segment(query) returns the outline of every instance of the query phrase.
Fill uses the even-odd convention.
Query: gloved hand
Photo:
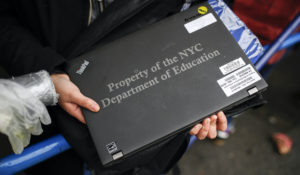
[[[31,134],[36,135],[40,135],[42,132],[41,123],[47,125],[51,123],[50,117],[44,104],[40,101],[39,96],[23,86],[11,80],[0,79],[0,132],[6,134],[8,137],[14,152],[18,154],[22,152],[24,148],[29,144],[30,140]],[[42,88],[47,88],[46,86]],[[47,72],[48,77],[50,78]]]

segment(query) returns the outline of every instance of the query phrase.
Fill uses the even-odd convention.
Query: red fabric
[[[282,31],[296,15],[296,14],[300,12],[300,0],[246,0],[248,1],[242,0],[235,0],[233,7],[234,12],[240,17],[242,21],[244,21],[249,28],[258,36],[261,41],[263,45],[271,43]]]
[[[241,20],[245,22],[245,23],[259,39],[263,45],[269,44],[274,41],[274,40],[292,20],[300,11],[300,0],[241,0],[235,0],[233,6],[234,11]],[[269,61],[269,63],[273,63],[279,60],[284,53],[284,50],[279,53],[274,55]]]
[[[285,53],[286,51],[286,49],[282,49],[284,50],[281,50],[277,52],[268,60],[268,64],[270,65],[275,63],[280,60]]]

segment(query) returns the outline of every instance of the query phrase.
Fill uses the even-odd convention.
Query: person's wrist
[[[69,76],[67,74],[63,73],[53,73],[55,74],[51,74],[50,76],[53,82],[58,78],[65,78],[69,80],[70,80]]]
[[[70,81],[70,79],[68,75],[64,73],[53,73],[55,74],[51,74],[50,77],[52,81],[57,94],[59,95],[58,100],[59,105],[61,100],[61,96],[63,93],[63,89],[60,87],[62,87],[61,83],[63,82]]]

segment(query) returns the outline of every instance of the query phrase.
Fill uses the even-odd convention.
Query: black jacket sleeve
[[[53,72],[54,68],[64,63],[65,59],[54,50],[49,47],[43,46],[39,40],[30,32],[30,30],[23,26],[17,18],[13,6],[12,1],[8,0],[2,0],[0,3],[0,64],[7,70],[10,75],[19,75],[31,72],[34,72],[43,69],[49,72]]]

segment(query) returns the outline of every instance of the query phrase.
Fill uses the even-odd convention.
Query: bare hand
[[[59,101],[58,99],[59,104],[64,110],[77,119],[83,123],[86,123],[81,110],[80,106],[90,110],[94,112],[98,112],[100,110],[100,106],[93,100],[87,97],[82,94],[77,86],[72,82],[67,74],[53,74],[52,73],[51,78],[55,87],[56,91],[59,95]]]
[[[191,129],[190,134],[193,135],[198,136],[196,137],[200,140],[204,140],[207,137],[211,139],[212,139],[216,138],[217,134],[217,130],[225,131],[227,127],[227,120],[225,114],[221,111],[216,114],[218,115],[213,115],[203,120],[202,124],[197,124]]]

